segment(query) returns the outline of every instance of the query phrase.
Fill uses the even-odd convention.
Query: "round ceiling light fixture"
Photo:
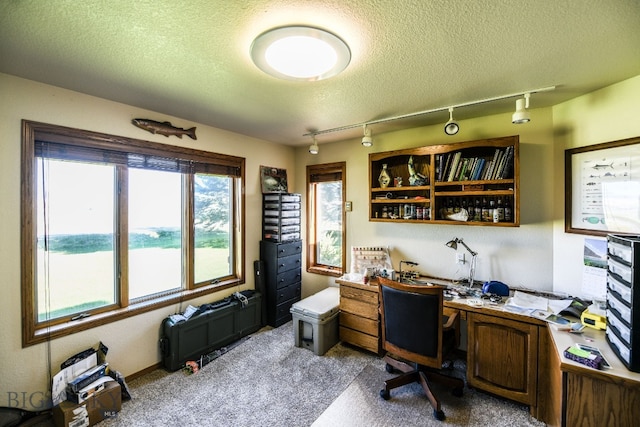
[[[258,36],[251,45],[251,57],[255,64],[264,72],[280,79],[302,81],[315,81],[325,79],[336,75],[343,71],[349,64],[351,57],[350,49],[343,40],[333,34],[317,28],[302,26],[291,26],[272,29]]]

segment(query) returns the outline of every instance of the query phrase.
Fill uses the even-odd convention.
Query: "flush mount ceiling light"
[[[525,92],[524,98],[520,98],[516,100],[516,110],[512,116],[512,123],[517,124],[521,124],[526,123],[530,121],[530,113],[525,109],[529,109],[529,102],[530,94]]]
[[[349,48],[343,40],[333,34],[317,28],[301,26],[275,28],[262,34],[255,39],[251,47],[251,57],[255,64],[264,72],[280,79],[303,81],[314,81],[328,78],[337,75],[346,68],[350,61],[351,55]]]
[[[362,139],[362,145],[366,147],[370,147],[374,144],[372,144],[371,130],[367,128],[367,124],[363,124],[363,131],[364,135]]]
[[[444,128],[444,132],[448,135],[453,135],[457,134],[459,130],[459,126],[457,122],[453,120],[453,107],[449,107],[449,115],[450,113],[449,121],[445,124]]]
[[[314,155],[318,154],[319,150],[315,136],[314,134],[313,138],[313,142],[311,146],[310,144],[309,151],[308,149],[309,153]]]

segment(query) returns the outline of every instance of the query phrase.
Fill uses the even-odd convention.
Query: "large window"
[[[317,273],[338,276],[342,275],[345,268],[346,257],[345,248],[345,238],[346,232],[344,202],[346,185],[345,180],[346,162],[307,166],[307,198],[308,202],[307,217],[308,230],[307,271]]]
[[[22,245],[23,345],[28,345],[212,292],[244,282],[243,243],[243,198],[244,158],[235,157],[31,122],[23,120]]]

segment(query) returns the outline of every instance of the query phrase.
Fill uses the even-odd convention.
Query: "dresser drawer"
[[[300,255],[295,255],[280,257],[277,260],[277,275],[287,271],[295,268],[300,269],[301,267],[301,259]]]
[[[293,304],[299,301],[301,299],[298,297],[284,302],[277,305],[275,309],[275,313],[276,323],[280,325],[284,323],[283,320],[287,321],[292,319],[292,316],[290,310]]]
[[[276,304],[279,304],[288,300],[296,298],[300,300],[301,294],[301,282],[296,282],[298,283],[291,284],[277,289],[276,294]]]
[[[302,241],[298,241],[294,242],[282,244],[279,244],[277,250],[277,258],[285,257],[296,254],[301,254],[302,250]]]
[[[283,273],[277,275],[275,284],[277,289],[301,281],[301,268],[290,270]]]

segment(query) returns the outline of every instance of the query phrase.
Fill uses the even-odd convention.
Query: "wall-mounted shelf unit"
[[[441,145],[428,146],[369,154],[370,201],[369,220],[375,222],[389,222],[491,226],[520,226],[519,197],[519,136],[505,137]],[[388,175],[386,179],[380,176],[384,169]],[[467,213],[466,220],[463,210]]]

